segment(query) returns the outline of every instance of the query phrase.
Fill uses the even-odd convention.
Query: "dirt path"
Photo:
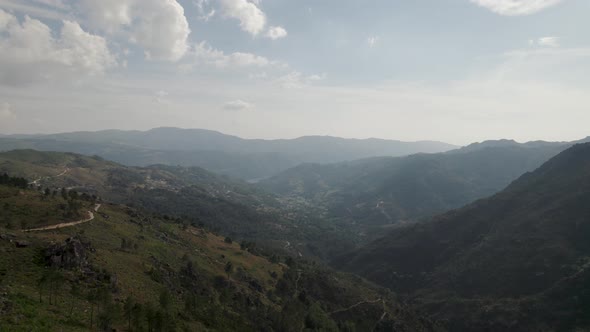
[[[386,317],[387,313],[385,301],[386,300],[382,300],[383,308],[383,313],[380,318],[375,325],[372,331],[375,331],[379,325],[383,320]]]
[[[364,304],[369,304],[376,303],[384,300],[381,299],[377,299],[373,301],[362,301],[355,304],[347,308],[337,310],[329,313],[331,315],[333,314],[347,311]]]
[[[70,169],[66,167],[63,172],[59,174],[54,176],[42,177],[33,181],[28,184],[30,185],[39,185],[39,181],[56,177],[60,177],[63,176],[68,173]]]
[[[93,211],[87,211],[88,213],[88,218],[82,220],[71,222],[57,224],[40,228],[25,230],[25,232],[42,231],[49,230],[53,230],[77,225],[91,221],[95,218]],[[94,212],[98,212],[98,211],[101,206],[101,204],[96,204],[94,208]]]

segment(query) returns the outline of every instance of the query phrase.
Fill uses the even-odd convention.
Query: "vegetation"
[[[335,249],[320,245],[317,251],[337,254],[341,250],[349,250],[374,240],[387,231],[402,224],[419,220],[456,208],[493,194],[503,189],[520,175],[537,167],[567,147],[563,144],[539,143],[534,146],[504,143],[471,146],[461,150],[442,154],[422,154],[399,158],[376,158],[329,165],[310,164],[302,165],[259,183],[262,188],[281,196],[283,204],[290,206],[309,205],[336,237],[349,246]],[[323,230],[323,235],[330,231]]]
[[[434,218],[430,221],[400,228],[360,250],[340,258],[336,264],[349,271],[356,272],[409,298],[434,318],[449,320],[451,330],[471,329],[514,330],[567,330],[586,329],[590,327],[590,293],[587,287],[590,283],[590,247],[587,240],[590,235],[590,143],[575,146],[563,152],[535,171],[524,175],[499,194]]]
[[[364,331],[369,325],[383,331],[394,324],[408,330],[438,330],[438,326],[418,316],[400,304],[391,293],[349,275],[338,273],[309,262],[282,257],[269,258],[253,254],[254,244],[243,246],[179,220],[167,219],[117,204],[103,204],[94,221],[54,231],[27,233],[0,228],[0,276],[0,326],[8,331],[55,330],[81,331],[92,330],[171,331],[273,331],[325,330],[345,327]],[[48,208],[51,201],[44,200],[44,195],[32,190],[24,190],[28,201],[44,202],[37,209]],[[366,300],[372,300],[357,306],[353,305]],[[27,246],[14,247],[17,242]],[[32,223],[36,216],[29,216]],[[376,298],[383,302],[372,302]]]

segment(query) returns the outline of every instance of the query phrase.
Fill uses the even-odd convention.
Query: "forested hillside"
[[[411,331],[434,331],[442,329],[400,304],[391,292],[371,285],[356,277],[336,272],[313,263],[265,251],[252,242],[237,243],[230,238],[217,235],[188,220],[156,216],[123,205],[102,203],[93,220],[74,226],[51,230],[28,231],[42,215],[46,217],[45,225],[67,221],[68,217],[55,214],[62,204],[62,198],[49,196],[42,191],[0,184],[0,217],[0,326],[3,331],[77,331],[100,330],[165,331],[335,331],[388,331],[392,329]],[[88,203],[79,209],[92,209]]]
[[[342,257],[337,262],[337,266],[364,276],[401,294],[428,312],[433,318],[450,320],[452,329],[541,330],[576,330],[590,327],[590,272],[590,247],[587,240],[590,235],[590,144],[579,144],[561,153],[534,172],[525,174],[503,191],[489,198],[478,201],[463,208],[443,214],[429,221],[397,229],[359,251]]]

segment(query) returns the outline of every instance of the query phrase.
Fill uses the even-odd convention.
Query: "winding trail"
[[[25,232],[43,231],[48,230],[52,230],[69,227],[77,225],[88,222],[94,220],[95,217],[93,211],[87,211],[88,213],[88,218],[82,220],[71,222],[57,224],[39,228],[25,230]],[[94,212],[98,212],[98,211],[101,206],[101,204],[96,204],[94,208]]]
[[[383,308],[383,313],[380,318],[375,325],[372,331],[375,331],[379,325],[383,320],[386,317],[387,313],[386,307],[385,300],[382,300]]]
[[[69,172],[71,170],[67,167],[66,167],[63,172],[59,174],[54,176],[42,177],[31,182],[29,182],[29,185],[39,185],[39,181],[41,181],[45,179],[51,179],[49,178],[59,177],[63,176]]]
[[[373,301],[362,301],[343,309],[336,310],[329,313],[329,315],[331,315],[333,314],[347,311],[364,304],[369,304],[376,303],[381,301],[385,302],[381,299],[377,299]]]

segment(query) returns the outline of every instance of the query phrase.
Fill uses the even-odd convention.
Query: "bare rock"
[[[19,240],[15,241],[16,248],[25,248],[30,246],[31,245],[30,242],[23,240]]]
[[[88,252],[90,248],[89,244],[84,244],[78,237],[71,237],[66,240],[65,243],[56,245],[46,250],[45,257],[47,264],[52,267],[67,269],[81,269],[89,265],[88,258]]]

